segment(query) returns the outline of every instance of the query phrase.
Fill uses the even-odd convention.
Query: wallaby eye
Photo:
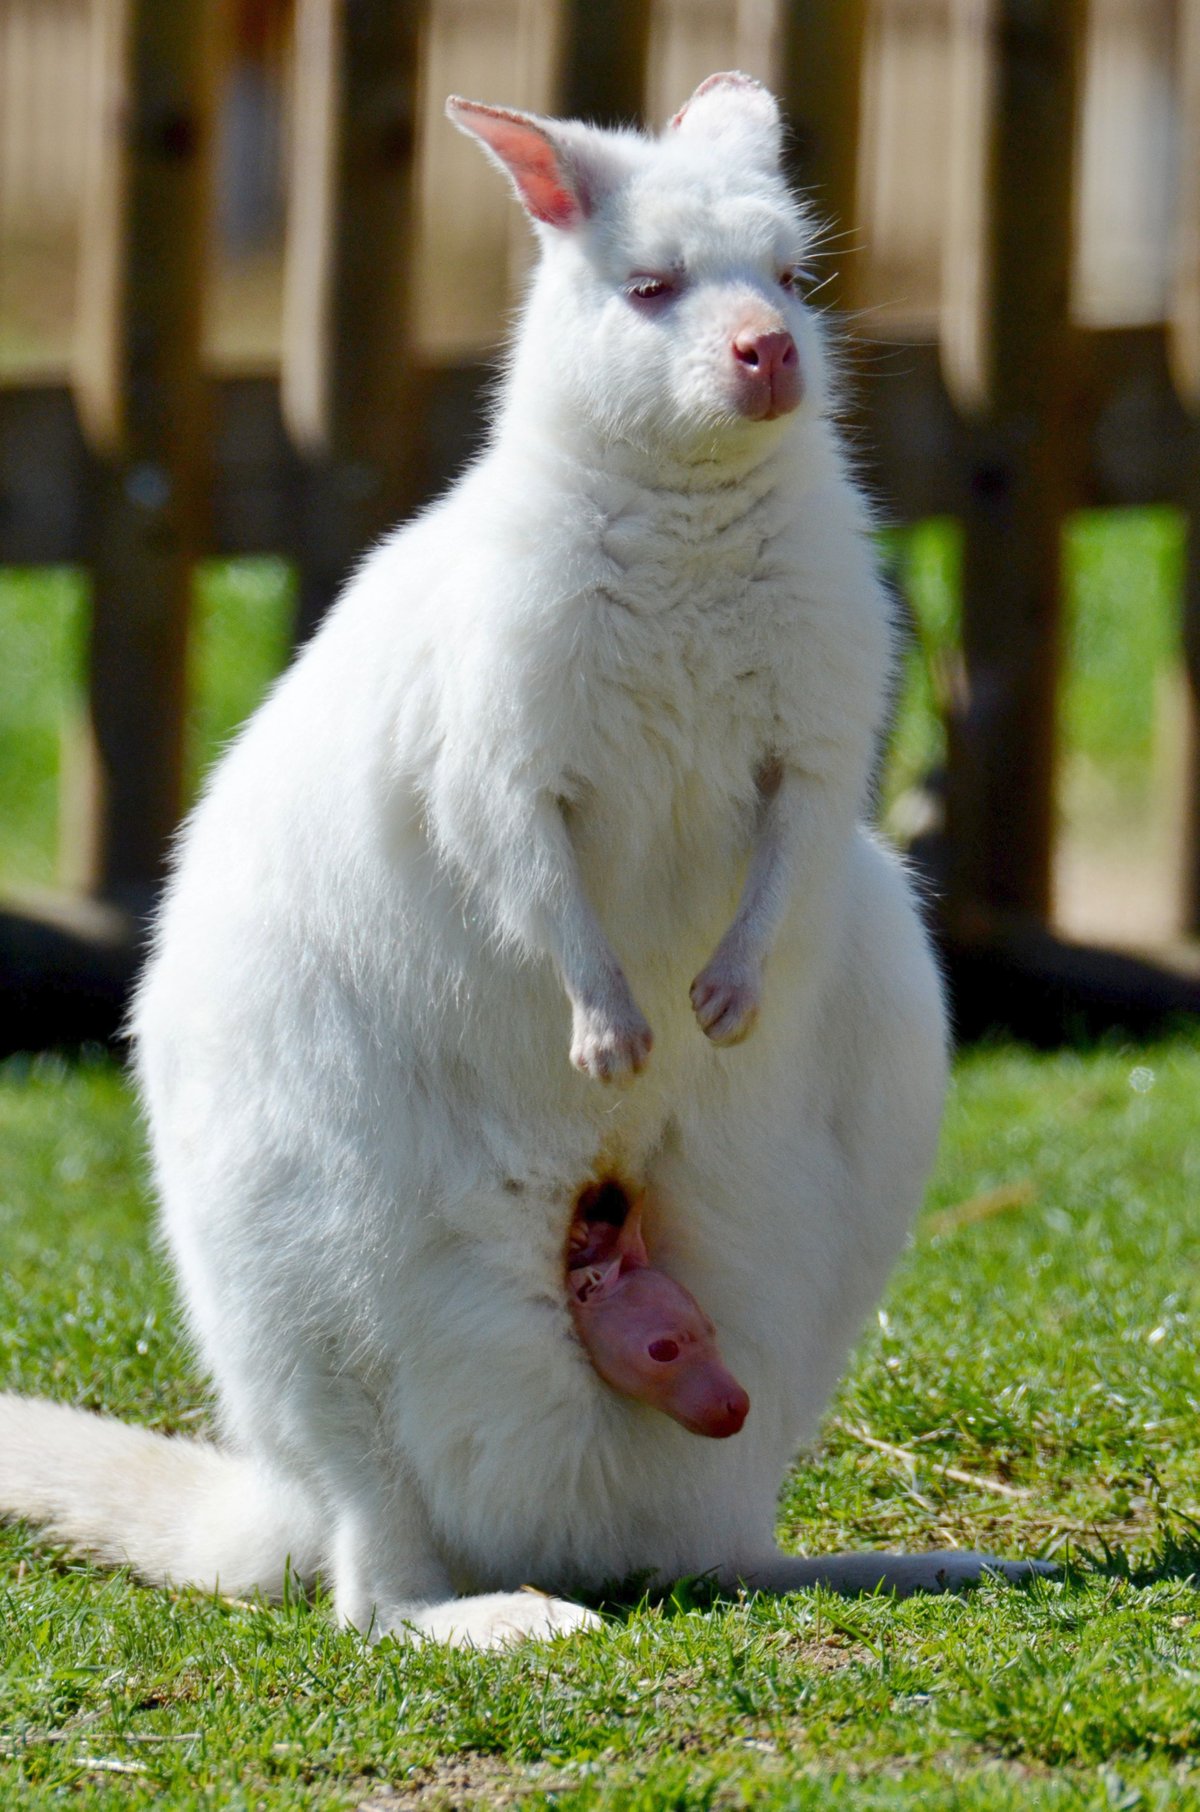
[[[630,277],[626,286],[626,293],[631,300],[638,302],[654,302],[668,299],[677,294],[679,287],[679,278],[658,274],[636,274]]]
[[[803,290],[805,273],[800,266],[787,266],[780,272],[778,280],[781,288],[793,294],[800,295]]]

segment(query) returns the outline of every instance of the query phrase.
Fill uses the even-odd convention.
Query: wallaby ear
[[[592,194],[577,157],[554,121],[451,96],[446,103],[447,116],[460,130],[477,138],[492,158],[510,177],[521,203],[533,219],[555,227],[570,228],[585,219],[592,209]]]
[[[759,161],[775,166],[779,161],[782,149],[782,122],[778,105],[772,94],[757,80],[738,71],[716,73],[705,79],[670,121],[668,130],[711,140],[738,140],[756,153]]]

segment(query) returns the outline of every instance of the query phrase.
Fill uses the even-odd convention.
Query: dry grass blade
[[[837,1418],[832,1418],[830,1424],[857,1441],[892,1458],[900,1461],[914,1471],[919,1467],[929,1472],[968,1486],[1018,1500],[1028,1499],[1032,1494],[1027,1488],[1012,1486],[1002,1481],[937,1462],[908,1448],[884,1441]]]
[[[1024,1178],[994,1188],[971,1197],[931,1217],[924,1230],[931,1236],[943,1235],[1009,1211],[1027,1206],[1036,1199],[1036,1186],[1031,1178]]]

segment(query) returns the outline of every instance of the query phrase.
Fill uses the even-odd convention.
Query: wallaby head
[[[514,351],[508,404],[517,417],[548,420],[559,437],[576,428],[675,458],[712,460],[768,451],[795,421],[823,410],[826,384],[820,333],[800,294],[813,224],[787,188],[780,166],[782,128],[777,102],[759,83],[736,72],[709,77],[657,137],[557,121],[451,97],[446,108],[453,123],[476,137],[509,177],[538,234],[543,252]]]

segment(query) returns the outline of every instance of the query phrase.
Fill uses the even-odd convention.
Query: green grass
[[[615,1606],[604,1634],[495,1657],[362,1645],[332,1627],[326,1606],[295,1602],[280,1610],[142,1588],[42,1549],[21,1529],[0,1533],[0,1805],[348,1808],[390,1783],[413,1805],[525,1802],[534,1807],[677,1808],[1187,1808],[1200,1798],[1200,1382],[1196,1335],[1200,1296],[1199,1043],[1181,1039],[1155,1047],[1042,1057],[995,1048],[961,1060],[923,1228],[834,1405],[821,1448],[794,1471],[780,1506],[782,1539],[809,1552],[844,1544],[971,1545],[1058,1557],[1062,1580],[944,1600],[842,1602],[823,1596],[709,1606],[701,1584],[665,1603]],[[150,1239],[138,1139],[124,1080],[110,1065],[37,1060],[0,1070],[0,1332],[8,1385],[101,1406],[174,1430],[204,1418],[204,1387],[189,1365],[162,1266]]]
[[[0,880],[35,886],[52,885],[58,868],[58,787],[64,730],[81,708],[84,665],[85,593],[81,575],[72,569],[0,570],[0,819]]]
[[[1108,771],[1117,788],[1135,793],[1153,756],[1155,691],[1158,679],[1169,665],[1181,659],[1181,610],[1187,521],[1180,511],[1161,507],[1085,513],[1074,520],[1068,532],[1066,552],[1069,581],[1064,630],[1065,679],[1062,700],[1062,735],[1068,759]]]
[[[1159,681],[1181,658],[1180,621],[1186,524],[1180,511],[1158,507],[1083,513],[1070,522],[1065,545],[1067,592],[1064,608],[1059,732],[1062,761],[1060,792],[1067,817],[1089,835],[1103,835],[1106,819],[1126,822],[1144,810],[1154,781],[1155,719]],[[884,538],[890,567],[907,600],[910,617],[901,660],[896,716],[884,779],[884,803],[888,807],[946,758],[941,703],[953,683],[961,620],[961,531],[950,519],[932,519]]]
[[[885,812],[908,789],[920,784],[931,771],[945,763],[946,745],[943,711],[959,636],[962,540],[958,525],[950,519],[931,519],[904,530],[891,532],[884,537],[884,553],[891,575],[901,592],[907,606],[897,681],[895,713],[884,776],[883,801]]]
[[[0,569],[0,850],[0,885],[52,886],[58,871],[58,793],[65,735],[83,713],[89,600],[84,576],[76,569]],[[271,558],[206,563],[197,572],[189,644],[189,715],[186,752],[189,795],[193,794],[204,771],[286,661],[294,597],[294,574],[285,562]]]

